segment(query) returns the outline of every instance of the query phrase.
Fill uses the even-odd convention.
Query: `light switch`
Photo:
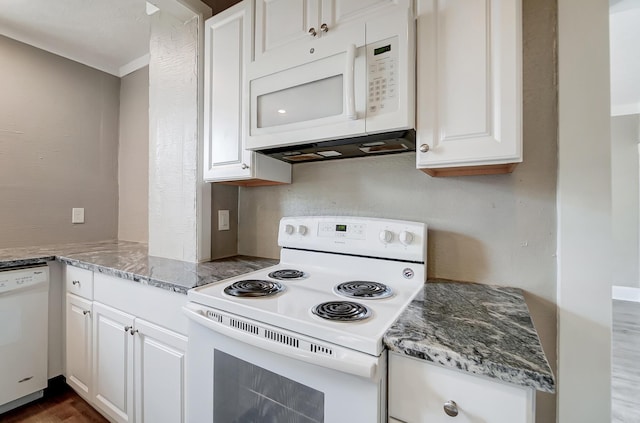
[[[75,224],[79,224],[84,223],[84,208],[72,208],[72,223]]]
[[[219,210],[218,213],[218,229],[219,231],[230,230],[229,215],[229,210]]]

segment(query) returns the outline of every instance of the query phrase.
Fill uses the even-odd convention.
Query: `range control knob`
[[[295,229],[293,225],[287,224],[285,227],[285,231],[288,235],[292,235],[294,233]]]
[[[379,234],[379,239],[381,243],[386,244],[387,244],[392,241],[393,237],[393,232],[386,230],[382,230]]]
[[[399,235],[399,240],[402,244],[406,246],[412,243],[414,238],[413,234],[410,232],[406,231],[402,231]]]
[[[307,232],[307,227],[303,225],[299,225],[297,228],[297,233],[300,235],[304,236]]]

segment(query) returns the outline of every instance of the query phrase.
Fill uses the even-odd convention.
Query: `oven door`
[[[316,365],[304,357],[305,352],[296,348],[309,340],[304,337],[191,303],[184,310],[189,318],[188,371],[188,419],[195,422],[246,423],[329,423],[347,421],[355,423],[380,423],[386,420],[386,350],[379,358],[360,353],[364,365],[356,373],[366,366],[374,370],[366,377],[323,366],[327,362],[320,357],[328,352],[320,351]],[[228,329],[219,322],[230,317],[234,329]],[[261,340],[266,336],[270,340],[263,344],[252,340]],[[334,356],[340,356],[342,352],[335,350]],[[316,349],[328,348],[314,344]]]
[[[364,46],[364,26],[358,26],[359,32],[349,31],[337,39],[320,40],[311,47],[306,47],[304,52],[293,53],[288,57],[251,63],[248,70],[249,90],[249,124],[247,148],[253,150],[280,147],[314,141],[351,137],[365,134],[366,100],[365,96],[366,72],[366,54]]]

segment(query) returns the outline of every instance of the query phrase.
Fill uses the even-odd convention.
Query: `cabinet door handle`
[[[125,332],[132,330],[133,327],[131,326],[125,326],[124,329]]]
[[[311,27],[308,31],[309,35],[313,37],[316,37],[317,35],[317,30],[316,32],[315,28]]]
[[[85,316],[90,315],[91,312],[88,310],[83,310],[83,315]]]
[[[243,163],[242,162],[241,169],[245,170],[249,168],[249,166],[247,164]]]
[[[131,328],[129,331],[130,335],[132,335],[132,336],[139,332],[137,329],[135,329]]]
[[[346,54],[345,85],[346,89],[345,90],[346,117],[351,120],[357,119],[357,115],[355,109],[355,64],[356,48],[354,44],[347,45]]]
[[[73,280],[72,283],[72,285],[80,285],[80,281],[78,280]]]
[[[452,400],[448,400],[450,401],[445,402],[443,407],[444,411],[448,416],[455,417],[458,415],[458,408],[456,402]]]
[[[320,28],[321,31],[325,33],[329,31],[329,28],[327,24],[325,23],[323,23]]]
[[[428,144],[422,144],[419,149],[420,149],[421,152],[426,153],[430,150],[430,148]]]

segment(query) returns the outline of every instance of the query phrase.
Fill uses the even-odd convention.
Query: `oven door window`
[[[214,422],[244,423],[324,423],[324,393],[240,359],[219,350],[214,351]]]

